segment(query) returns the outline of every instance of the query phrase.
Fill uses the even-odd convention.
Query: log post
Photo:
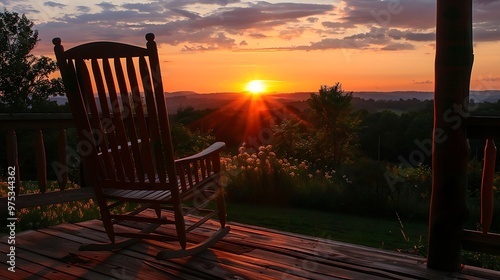
[[[487,139],[486,144],[484,151],[484,160],[482,176],[481,191],[481,207],[480,224],[481,224],[483,233],[488,233],[491,226],[493,214],[493,184],[494,178],[496,157],[497,149],[493,139]]]
[[[38,129],[35,133],[35,156],[36,160],[37,174],[38,186],[41,193],[45,193],[47,184],[46,160],[46,156],[44,143],[42,130]]]
[[[461,265],[460,261],[463,225],[468,215],[468,209],[466,199],[466,177],[469,154],[469,147],[466,132],[465,120],[467,113],[469,95],[470,77],[473,62],[472,43],[472,0],[437,0],[437,9],[435,76],[434,119],[432,173],[433,172],[431,204],[429,221],[428,268],[446,271],[459,271]]]
[[[68,166],[67,159],[67,134],[65,129],[60,129],[58,133],[58,157],[59,163],[63,166],[67,167]],[[57,179],[58,181],[59,188],[61,191],[64,190],[68,181],[68,168],[64,168],[61,174],[59,174]]]
[[[20,189],[21,188],[20,181],[20,173],[18,157],[17,138],[17,137],[16,133],[14,129],[10,129],[8,132],[7,139],[7,161],[9,166],[15,167],[15,187],[14,191],[16,195],[19,195]]]

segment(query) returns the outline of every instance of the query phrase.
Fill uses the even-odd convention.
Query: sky
[[[194,91],[203,93],[244,91],[248,82],[259,79],[267,92],[315,92],[323,85],[333,85],[340,81],[345,91],[434,91],[435,27],[436,0],[351,0],[347,1],[329,0],[248,1],[244,0],[154,0],[150,1],[94,0],[0,0],[8,11],[24,14],[35,23],[40,41],[33,53],[54,58],[51,39],[60,36],[66,49],[81,43],[102,40],[116,41],[145,46],[144,34],[154,32],[158,44],[165,91]],[[471,85],[472,90],[500,90],[500,0],[473,0],[474,42],[475,57]]]

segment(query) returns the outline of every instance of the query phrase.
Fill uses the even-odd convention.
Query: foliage
[[[222,164],[228,184],[228,195],[231,201],[245,202],[256,204],[278,205],[294,207],[303,207],[311,209],[331,210],[357,214],[393,217],[395,212],[405,219],[425,220],[428,216],[428,205],[430,197],[430,169],[424,165],[414,168],[387,167],[384,163],[378,162],[368,159],[362,159],[349,164],[345,164],[336,171],[327,166],[320,168],[310,162],[291,157],[282,157],[275,153],[273,145],[262,146],[257,150],[240,147],[238,154],[233,156],[229,155],[223,159]],[[403,177],[403,182],[396,185],[393,191],[388,185],[384,176],[387,168]]]
[[[212,143],[214,142],[214,137],[209,133],[203,134],[199,131],[193,132],[186,126],[180,123],[174,122],[170,124],[172,138],[172,142],[174,149],[175,156],[178,158],[186,156],[192,155],[206,148]]]
[[[407,219],[411,219],[415,218],[419,220],[426,220],[428,217],[432,184],[432,173],[431,168],[425,165],[420,165],[415,167],[403,166],[387,166],[386,173],[393,173],[388,176],[400,178],[394,184],[387,187],[391,189],[390,199],[391,207],[400,214],[399,215]]]
[[[274,128],[274,133],[272,138],[271,143],[277,153],[285,157],[290,157],[306,159],[311,157],[310,153],[307,152],[310,150],[309,141],[310,143],[310,138],[307,127],[302,121],[298,120],[294,120],[284,119],[281,123]]]
[[[406,158],[416,149],[422,149],[414,142],[425,143],[431,141],[432,137],[433,113],[431,106],[422,110],[398,114],[392,111],[386,110],[379,112],[368,114],[363,118],[359,132],[359,142],[360,150],[367,156],[373,159],[382,160],[386,160],[392,162],[401,162],[401,157]],[[422,163],[429,165],[431,164],[430,148],[425,151],[425,157]]]
[[[348,161],[352,158],[355,145],[356,130],[360,122],[359,116],[353,112],[352,101],[352,93],[347,93],[342,90],[340,83],[336,83],[333,87],[321,86],[318,94],[312,94],[308,101],[311,111],[310,122],[314,129],[313,134],[313,145],[312,150],[316,152],[319,159],[326,165],[337,167],[343,163]]]
[[[49,75],[56,70],[56,63],[46,56],[36,57],[31,53],[38,41],[38,31],[33,29],[33,22],[27,19],[25,15],[20,16],[16,13],[11,13],[6,10],[0,14],[0,109],[4,112],[15,112],[36,111],[42,109],[46,109],[50,104],[47,97],[54,95],[62,95],[63,91],[62,83],[61,79],[49,79]]]
[[[287,206],[311,207],[318,209],[331,209],[335,204],[335,193],[339,191],[339,185],[335,184],[333,178],[334,170],[313,170],[309,162],[291,158],[282,158],[277,156],[272,146],[260,146],[258,150],[246,149],[244,146],[240,147],[238,155],[222,158],[222,165],[225,171],[225,177],[228,181],[228,197],[235,201]]]

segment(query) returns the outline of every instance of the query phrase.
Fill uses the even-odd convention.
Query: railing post
[[[481,192],[481,211],[480,224],[481,224],[483,233],[489,232],[492,220],[493,212],[493,184],[495,169],[496,154],[497,150],[493,139],[487,139],[485,148],[484,153],[484,160],[482,177]]]
[[[61,165],[66,167],[68,166],[67,159],[67,134],[65,129],[60,129],[58,133],[58,159]],[[58,179],[57,177],[59,188],[60,190],[64,190],[68,181],[68,168],[64,168],[61,173],[62,174],[58,174]]]
[[[14,191],[16,195],[18,195],[21,187],[20,182],[20,173],[18,159],[17,137],[16,133],[14,129],[10,129],[8,132],[7,141],[7,161],[9,166],[11,166],[15,167],[15,186],[16,186]]]
[[[42,130],[38,129],[35,133],[35,152],[37,172],[38,186],[41,193],[45,193],[47,184],[46,160],[46,156],[44,143]]]

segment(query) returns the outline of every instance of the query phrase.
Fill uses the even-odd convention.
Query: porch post
[[[435,269],[447,271],[456,271],[460,269],[461,240],[463,229],[463,224],[469,214],[466,199],[466,177],[469,149],[464,119],[467,115],[471,69],[473,61],[472,44],[472,0],[437,0],[437,9],[435,76],[434,121],[432,171],[433,176],[430,214],[429,221],[428,267]]]

